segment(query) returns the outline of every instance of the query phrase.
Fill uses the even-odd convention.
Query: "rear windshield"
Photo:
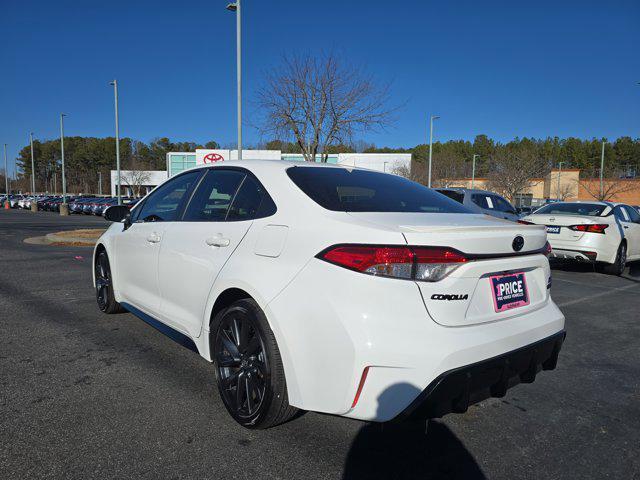
[[[608,206],[600,204],[578,203],[551,203],[535,211],[535,214],[573,215],[594,216],[601,216],[603,212]]]
[[[437,191],[442,194],[458,202],[459,203],[463,203],[464,201],[464,194],[460,192],[454,190],[438,189]]]
[[[304,193],[321,206],[329,210],[351,212],[416,212],[439,213],[473,213],[465,207],[441,194],[422,185],[399,176],[363,170],[327,167],[323,168],[313,167],[292,167],[286,170],[290,178]]]

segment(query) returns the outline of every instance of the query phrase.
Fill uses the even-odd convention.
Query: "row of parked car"
[[[117,198],[113,197],[79,196],[66,196],[70,214],[103,215],[104,211],[110,206],[119,204]],[[4,195],[0,197],[0,202],[8,201],[11,208],[31,209],[32,204],[35,200],[40,211],[46,211],[59,212],[64,197],[57,195],[31,196],[25,195],[9,195],[8,197]],[[131,208],[141,199],[137,198],[127,198],[122,198],[123,204]]]

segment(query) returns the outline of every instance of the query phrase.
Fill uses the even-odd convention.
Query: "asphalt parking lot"
[[[130,314],[104,316],[96,308],[91,280],[91,247],[55,247],[25,244],[22,239],[61,230],[106,225],[102,218],[0,210],[0,478],[283,478],[327,479],[368,478],[615,479],[640,478],[640,264],[629,267],[622,278],[595,273],[587,266],[561,266],[554,268],[552,295],[567,317],[567,338],[556,370],[542,373],[534,384],[515,387],[502,399],[491,399],[471,408],[466,415],[451,415],[431,423],[427,433],[394,430],[312,412],[268,431],[247,431],[232,422],[217,395],[212,367],[194,353],[179,346]]]

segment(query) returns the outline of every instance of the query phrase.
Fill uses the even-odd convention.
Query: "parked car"
[[[116,198],[107,198],[100,202],[96,204],[96,205],[92,210],[92,214],[100,216],[103,215],[104,210],[110,206],[119,204],[118,203],[118,199]]]
[[[552,250],[551,257],[581,261],[596,262],[605,273],[621,275],[627,262],[640,259],[640,212],[624,203],[595,202],[564,202],[550,203],[522,220],[535,224],[545,225]]]
[[[76,214],[83,213],[83,208],[85,204],[94,201],[96,197],[79,197],[69,204],[69,212]]]
[[[438,188],[437,191],[462,204],[474,212],[481,213],[513,221],[517,221],[519,218],[515,208],[503,197],[493,192],[486,191],[482,190],[461,188]]]
[[[426,418],[466,411],[469,405],[489,396],[501,397],[514,383],[534,381],[538,371],[554,369],[564,337],[564,317],[550,297],[550,275],[545,228],[509,222],[479,214],[437,192],[400,176],[350,167],[256,160],[190,169],[163,182],[132,209],[111,205],[104,218],[114,222],[98,240],[93,256],[95,293],[99,309],[106,314],[129,310],[211,361],[223,403],[232,417],[246,428],[266,428],[291,419],[299,408],[377,422],[406,418]]]

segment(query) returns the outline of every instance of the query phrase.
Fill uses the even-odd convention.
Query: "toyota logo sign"
[[[205,163],[215,163],[220,161],[224,161],[224,160],[223,156],[217,153],[210,153],[206,155],[205,155],[203,159],[204,164]]]

